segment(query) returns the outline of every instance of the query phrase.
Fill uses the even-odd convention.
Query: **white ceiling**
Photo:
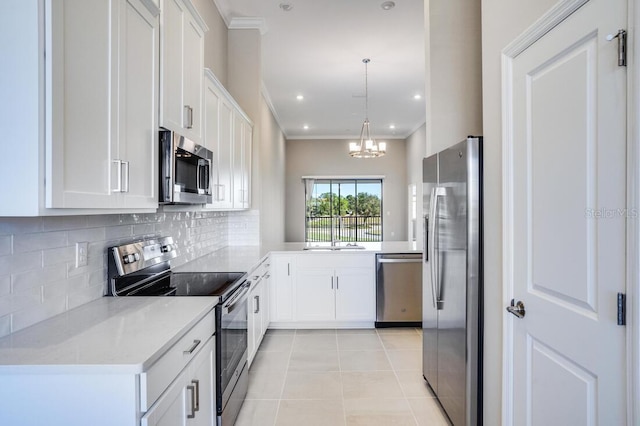
[[[315,138],[333,138],[358,139],[365,114],[365,69],[362,58],[371,58],[368,68],[369,94],[369,115],[373,136],[378,139],[407,137],[425,122],[424,79],[424,27],[423,0],[394,0],[397,6],[386,12],[380,5],[386,0],[215,0],[226,22],[233,22],[234,18],[263,17],[267,30],[262,39],[262,62],[263,82],[272,104],[278,121],[288,139]],[[290,4],[293,8],[287,13],[278,6],[282,3]],[[305,96],[301,102],[295,98],[298,94]],[[413,99],[416,94],[423,96],[420,100]],[[396,129],[388,128],[393,123]]]

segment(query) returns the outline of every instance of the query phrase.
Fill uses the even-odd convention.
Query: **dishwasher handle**
[[[422,259],[420,258],[378,258],[378,263],[421,263]]]

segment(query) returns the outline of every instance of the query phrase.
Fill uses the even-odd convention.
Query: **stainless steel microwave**
[[[160,146],[160,189],[159,202],[163,204],[206,204],[212,202],[212,167],[213,153],[204,147],[174,132],[162,129],[159,136]]]

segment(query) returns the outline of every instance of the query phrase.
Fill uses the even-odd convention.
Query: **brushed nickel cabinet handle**
[[[193,127],[193,109],[190,105],[185,105],[184,107],[185,119],[186,125],[185,123],[185,128],[190,129]]]
[[[199,380],[194,379],[190,382],[193,383],[195,386],[195,402],[193,411],[199,411]]]
[[[192,346],[188,349],[184,351],[183,350],[183,354],[188,355],[192,354],[193,352],[201,342],[201,340],[195,339],[193,342]]]
[[[191,413],[186,415],[189,420],[190,419],[195,418],[195,410],[196,412],[195,405],[195,387],[188,384],[187,389],[187,390],[191,391]]]

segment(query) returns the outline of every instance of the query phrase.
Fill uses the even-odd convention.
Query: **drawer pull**
[[[192,346],[187,350],[183,351],[183,354],[188,355],[192,354],[201,342],[201,340],[196,339],[195,341],[194,339]]]

